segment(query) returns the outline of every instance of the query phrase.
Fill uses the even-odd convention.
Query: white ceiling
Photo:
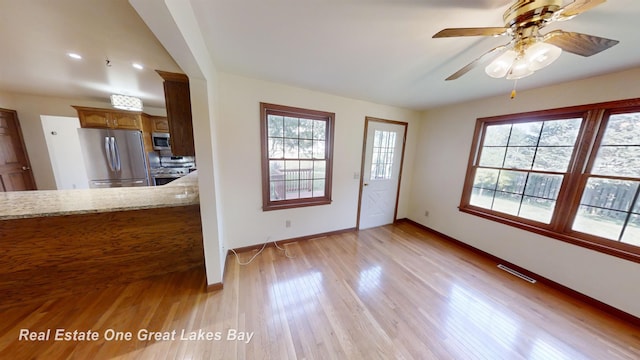
[[[182,71],[126,0],[0,0],[0,79],[0,91],[66,97],[108,102],[111,93],[121,93],[141,97],[145,106],[165,107],[162,80],[154,69],[176,72]],[[67,56],[67,52],[74,52],[83,56],[82,60],[73,60]],[[133,61],[145,66],[144,70],[137,70],[132,67]],[[111,67],[106,67],[106,59],[110,60]]]
[[[460,101],[510,93],[513,81],[489,78],[480,66],[458,80],[445,82],[445,78],[493,47],[509,42],[506,38],[486,38],[478,37],[433,39],[431,35],[446,27],[503,26],[502,14],[510,3],[506,0],[190,0],[210,52],[219,70],[369,101],[415,109],[422,109]],[[0,90],[105,99],[113,92],[123,92],[142,97],[146,104],[160,107],[163,103],[161,80],[152,70],[181,71],[125,0],[0,0],[0,46],[3,50],[0,79]],[[569,21],[550,25],[542,33],[558,28],[619,40],[620,44],[588,59],[565,52],[556,63],[517,83],[521,90],[617,71],[640,66],[640,37],[637,32],[640,15],[640,2],[636,0],[611,0]],[[82,62],[73,62],[64,55],[69,51],[77,51],[86,57]],[[134,60],[144,63],[146,69],[140,73],[129,66]],[[112,67],[103,66],[107,56],[112,62]]]

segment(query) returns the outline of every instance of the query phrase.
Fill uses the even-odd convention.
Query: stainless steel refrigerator
[[[140,131],[132,130],[120,130],[79,128],[78,131],[80,143],[90,187],[95,188],[145,186],[149,186],[148,167],[143,146],[142,135]]]

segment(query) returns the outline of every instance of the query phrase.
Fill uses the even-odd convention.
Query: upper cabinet
[[[167,117],[151,116],[150,119],[152,132],[168,133],[169,131],[169,125]]]
[[[173,155],[178,156],[195,156],[191,107],[190,97],[189,82],[188,78],[185,74],[173,73],[157,70],[156,71],[164,80],[164,87],[168,124],[171,140],[171,147]]]
[[[80,123],[82,128],[122,129],[123,130],[137,130],[142,132],[143,138],[143,144],[146,152],[153,151],[151,136],[151,132],[156,132],[156,123],[167,119],[163,117],[151,116],[141,112],[136,112],[112,109],[84,107],[80,106],[72,106],[77,110]]]
[[[139,112],[134,112],[96,108],[73,106],[77,110],[80,121],[81,127],[86,128],[104,128],[119,129],[142,130],[142,114]]]

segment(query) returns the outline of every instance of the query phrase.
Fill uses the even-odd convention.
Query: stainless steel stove
[[[188,174],[196,169],[195,161],[195,157],[179,156],[178,157],[172,156],[160,156],[149,154],[150,164],[150,173],[153,185],[163,185],[184,176]]]

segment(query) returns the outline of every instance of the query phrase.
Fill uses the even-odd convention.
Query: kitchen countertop
[[[0,220],[69,215],[136,210],[166,207],[185,206],[199,204],[199,195],[197,170],[188,175],[161,186],[92,189],[27,191],[5,192],[0,193]]]

